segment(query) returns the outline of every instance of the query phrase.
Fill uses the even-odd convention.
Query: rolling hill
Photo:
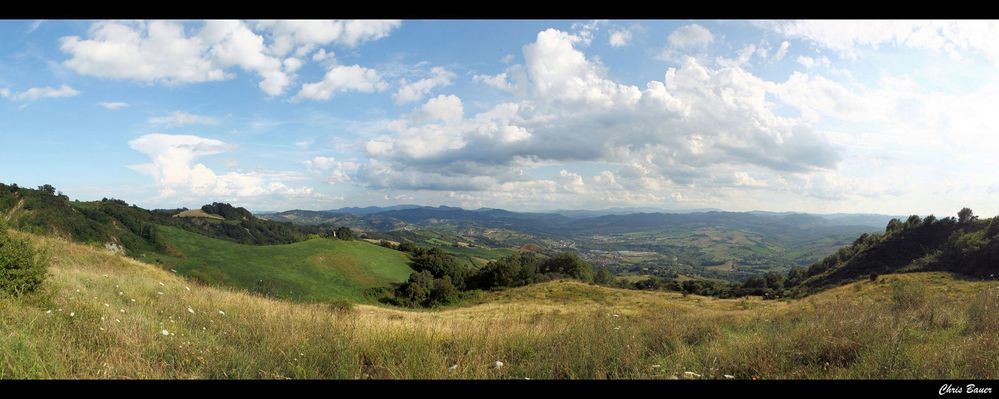
[[[72,243],[59,238],[13,232],[52,254],[50,276],[36,293],[20,297],[0,297],[0,378],[318,378],[543,379],[547,378],[740,379],[934,378],[939,379],[996,379],[999,375],[999,282],[967,281],[940,272],[882,276],[877,282],[863,281],[819,293],[803,300],[765,301],[755,298],[724,300],[672,293],[612,289],[565,280],[488,293],[467,305],[434,311],[407,311],[372,305],[339,306],[296,303],[262,297],[231,289],[201,285],[161,268],[90,246]]]
[[[260,294],[304,302],[329,302],[337,300],[349,300],[355,302],[371,302],[364,294],[365,289],[385,287],[405,281],[413,271],[408,265],[409,257],[404,253],[362,241],[347,241],[319,238],[281,245],[248,245],[203,236],[171,226],[159,226],[159,233],[170,249],[167,254],[153,253],[143,254],[142,258],[205,283],[243,288]]]

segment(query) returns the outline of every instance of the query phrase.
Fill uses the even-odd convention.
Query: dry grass
[[[167,271],[93,248],[50,238],[31,236],[35,243],[49,247],[55,261],[42,291],[28,297],[0,299],[0,378],[659,378],[887,378],[998,378],[999,344],[999,284],[961,281],[936,273],[885,276],[878,281],[837,288],[799,301],[723,300],[667,293],[610,289],[562,281],[485,294],[476,304],[439,311],[408,311],[368,305],[340,306],[294,304],[221,289],[197,286]]]

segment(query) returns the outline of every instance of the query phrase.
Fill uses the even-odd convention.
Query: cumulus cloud
[[[667,37],[667,41],[670,46],[678,48],[705,47],[714,41],[714,35],[706,28],[697,24],[693,24],[680,27],[675,30]]]
[[[58,88],[48,87],[49,86],[32,88],[19,92],[11,92],[9,88],[0,89],[0,96],[16,101],[31,101],[46,98],[61,98],[77,96],[80,92],[67,85],[62,85]]]
[[[303,64],[302,58],[317,46],[332,44],[354,47],[363,42],[384,37],[399,25],[399,21],[258,21],[253,28],[240,20],[205,21],[200,27],[193,29],[178,21],[103,21],[92,24],[86,37],[68,36],[60,38],[60,49],[71,56],[63,64],[71,70],[84,75],[153,83],[184,84],[224,80],[234,78],[233,68],[255,73],[260,77],[259,88],[270,96],[282,95],[295,78],[295,73]],[[295,49],[294,57],[286,56]],[[324,50],[318,58],[326,58]]]
[[[627,201],[659,201],[700,200],[724,187],[764,187],[768,179],[782,175],[808,175],[833,170],[842,158],[838,149],[826,136],[810,127],[810,118],[788,116],[776,112],[777,105],[799,110],[802,114],[850,118],[861,118],[860,98],[847,89],[821,77],[799,74],[783,82],[767,81],[744,70],[738,64],[712,67],[687,56],[679,66],[667,69],[662,80],[652,80],[642,87],[618,83],[608,78],[604,67],[575,48],[583,40],[574,34],[551,29],[539,33],[535,41],[523,47],[524,65],[513,65],[500,75],[479,75],[478,82],[501,81],[517,98],[468,116],[458,96],[437,96],[404,117],[389,124],[386,132],[365,142],[367,160],[359,165],[354,182],[369,188],[469,192],[488,192],[491,198],[511,200],[562,200],[572,196]],[[572,162],[594,162],[617,167],[593,177],[591,185],[579,174],[564,169],[554,176],[535,178],[524,173],[523,169]]]
[[[404,79],[400,82],[400,86],[397,92],[393,94],[394,101],[398,104],[404,104],[419,101],[425,96],[431,92],[434,88],[451,85],[453,80],[456,76],[453,72],[441,67],[435,67],[431,69],[431,76],[414,82],[409,82]]]
[[[159,199],[224,198],[235,198],[267,195],[308,196],[313,194],[313,190],[308,187],[293,188],[286,185],[284,181],[300,179],[298,175],[292,172],[231,172],[219,174],[196,160],[203,157],[234,151],[236,146],[219,140],[190,135],[175,135],[151,133],[129,141],[129,147],[149,157],[151,161],[143,164],[129,165],[130,168],[153,178],[159,190]]]
[[[508,80],[506,71],[495,75],[484,75],[478,74],[473,76],[473,81],[483,83],[487,85],[498,89],[505,90],[509,90],[513,87]]]
[[[266,31],[272,36],[272,43],[270,49],[274,54],[285,55],[295,50],[307,51],[318,46],[323,46],[333,44],[349,47],[355,47],[364,42],[376,40],[386,37],[394,30],[401,26],[401,21],[395,20],[295,20],[291,21],[257,21],[256,28]]]
[[[218,120],[213,117],[189,113],[182,111],[175,111],[168,115],[156,117],[152,117],[148,119],[148,123],[155,125],[178,126],[197,124],[204,125],[211,125],[218,124]]]
[[[304,84],[294,100],[310,99],[315,100],[327,100],[339,92],[348,92],[353,91],[367,93],[384,91],[388,88],[388,84],[382,80],[377,71],[357,65],[346,66],[338,65],[330,68],[321,81],[317,82]]]
[[[348,172],[353,172],[357,170],[359,166],[357,163],[346,161],[339,161],[332,157],[318,156],[304,162],[308,170],[315,174],[325,175],[325,180],[327,183],[334,184],[351,181]]]

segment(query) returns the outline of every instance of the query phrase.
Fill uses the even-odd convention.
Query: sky
[[[863,213],[952,215],[966,206],[987,217],[999,212],[999,21],[689,21],[683,20],[375,21],[54,21],[0,20],[0,182],[32,187],[49,183],[73,199],[119,198],[146,208],[195,207],[218,200],[260,211],[410,204],[501,208],[520,211],[625,207]]]

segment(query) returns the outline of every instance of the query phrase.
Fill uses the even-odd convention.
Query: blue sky
[[[52,21],[0,21],[0,181],[30,186],[51,184],[76,199],[115,197],[149,208],[194,206],[213,201],[228,201],[254,210],[315,209],[408,203],[531,210],[636,206],[672,209],[710,207],[732,210],[910,213],[948,215],[966,205],[986,216],[999,213],[999,183],[991,172],[999,168],[999,122],[995,115],[999,24],[987,21]]]

